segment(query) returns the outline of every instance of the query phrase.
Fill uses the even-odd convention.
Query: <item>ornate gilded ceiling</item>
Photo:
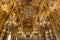
[[[60,40],[60,0],[0,0],[0,40]]]

